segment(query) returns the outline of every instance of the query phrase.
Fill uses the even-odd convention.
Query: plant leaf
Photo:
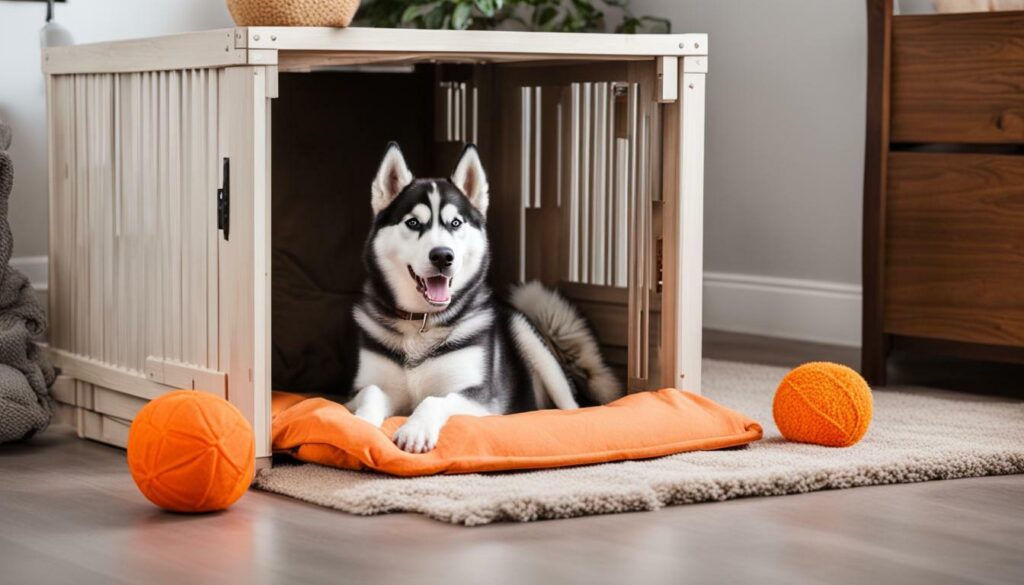
[[[476,7],[486,16],[490,18],[494,16],[498,8],[497,4],[497,0],[475,0]]]
[[[548,5],[538,9],[537,23],[542,26],[549,24],[558,14],[557,8],[550,5]]]
[[[446,11],[447,5],[442,2],[437,2],[433,9],[427,12],[423,18],[424,26],[430,29],[436,29],[443,28],[447,10]]]
[[[402,14],[400,21],[402,23],[408,23],[417,18],[421,15],[421,6],[413,5],[409,5]]]
[[[452,28],[458,30],[465,30],[471,22],[472,5],[467,3],[456,5],[452,15],[451,22]]]
[[[479,28],[500,28],[503,23],[515,23],[527,30],[578,32],[604,31],[608,20],[621,20],[615,32],[628,33],[647,32],[662,33],[671,31],[671,22],[665,18],[650,16],[635,17],[630,10],[630,0],[363,0],[357,15],[359,23],[380,27],[409,26],[423,28],[452,28],[456,29]]]
[[[424,4],[410,4],[405,10],[402,15],[400,22],[404,24],[414,21],[414,20],[423,16],[435,8],[442,3],[442,0],[437,1]]]

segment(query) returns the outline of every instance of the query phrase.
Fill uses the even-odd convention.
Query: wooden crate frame
[[[602,63],[627,61],[631,76],[649,81],[660,126],[660,199],[656,212],[663,249],[659,322],[660,379],[629,378],[631,388],[678,386],[700,393],[702,280],[704,108],[708,42],[703,34],[633,35],[262,27],[241,27],[161,37],[45,49],[41,64],[46,75],[50,163],[50,308],[54,329],[50,351],[65,375],[58,398],[73,415],[83,436],[120,445],[134,406],[179,387],[210,391],[231,401],[254,423],[257,457],[266,462],[270,455],[270,101],[276,97],[278,71],[308,71],[322,66],[441,62],[484,64],[578,64],[599,70]],[[217,229],[215,191],[228,178],[231,191],[230,238]],[[629,285],[630,315],[648,314],[650,295],[641,295]],[[630,342],[651,330],[629,318]],[[147,198],[158,190],[160,211],[146,210]],[[653,267],[653,247],[643,257]],[[646,272],[648,290],[657,275]],[[220,161],[230,158],[229,177]],[[107,400],[97,411],[96,394]]]

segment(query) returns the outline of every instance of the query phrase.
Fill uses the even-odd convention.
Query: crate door
[[[212,196],[218,182],[218,73],[214,68],[152,72],[52,75],[47,78],[50,161],[50,350],[54,361],[74,382],[74,392],[55,392],[56,400],[74,409],[81,435],[123,445],[125,435],[93,432],[106,427],[123,429],[145,402],[176,388],[191,388],[225,396],[226,376],[221,372],[217,333],[218,296],[217,249]]]
[[[497,73],[500,150],[497,168],[499,180],[493,182],[491,222],[494,232],[499,284],[535,280],[558,289],[584,312],[596,331],[604,356],[632,391],[658,386],[657,360],[658,319],[659,285],[656,252],[659,235],[654,221],[660,207],[660,114],[654,96],[655,65],[653,61],[534,67],[502,66]]]
[[[218,209],[219,235],[218,265],[220,310],[218,315],[220,363],[228,378],[228,398],[252,422],[256,438],[256,457],[270,456],[270,249],[269,179],[270,173],[270,113],[269,100],[274,88],[276,70],[265,67],[233,67],[220,70],[220,115],[219,140],[223,196]]]

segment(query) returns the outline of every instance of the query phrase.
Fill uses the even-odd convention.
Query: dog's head
[[[485,276],[489,252],[485,226],[485,217],[489,196],[487,179],[476,148],[470,145],[465,148],[450,179],[414,179],[397,144],[390,143],[371,188],[371,203],[375,217],[366,250],[366,260],[370,277],[393,296],[389,301],[399,309],[414,312],[439,312],[447,308],[460,293]]]

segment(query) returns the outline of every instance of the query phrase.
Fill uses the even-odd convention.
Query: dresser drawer
[[[1024,12],[1006,12],[995,18],[985,13],[912,16],[899,17],[893,20],[891,107],[891,142],[899,143],[1024,143]]]
[[[884,325],[885,333],[996,345],[1024,346],[1024,156],[965,154],[933,154],[898,152],[889,155],[884,284]]]

